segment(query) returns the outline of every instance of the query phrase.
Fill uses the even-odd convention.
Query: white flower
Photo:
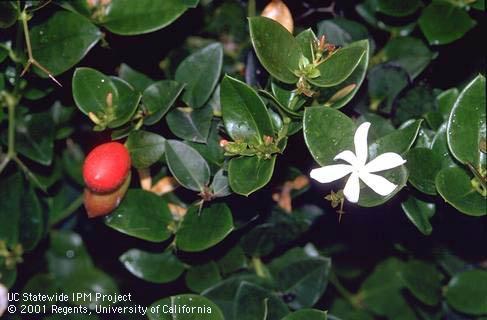
[[[349,150],[344,151],[335,156],[334,160],[343,160],[350,164],[339,164],[326,166],[310,171],[310,177],[322,183],[328,183],[342,178],[349,174],[350,175],[343,191],[344,195],[348,201],[355,203],[359,201],[360,187],[359,179],[362,181],[375,192],[382,196],[386,196],[393,192],[397,186],[386,179],[373,173],[397,167],[407,162],[399,154],[391,152],[383,153],[368,163],[366,163],[368,155],[367,135],[371,124],[369,122],[365,122],[358,127],[354,136],[355,154]]]
[[[7,289],[4,285],[0,283],[0,318],[6,310],[8,305],[8,293]]]

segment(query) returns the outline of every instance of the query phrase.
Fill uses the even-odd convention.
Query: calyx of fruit
[[[109,193],[118,189],[125,181],[130,171],[131,163],[130,155],[126,147],[122,144],[118,142],[108,142],[100,145],[94,148],[88,155],[85,160],[83,167],[83,177],[87,188],[96,193]]]

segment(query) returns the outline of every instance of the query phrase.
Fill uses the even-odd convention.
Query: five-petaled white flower
[[[322,183],[328,183],[340,179],[349,174],[350,175],[343,191],[344,195],[348,201],[355,203],[359,201],[360,187],[359,179],[362,181],[375,192],[382,196],[386,196],[393,192],[397,186],[383,177],[372,173],[391,169],[399,166],[407,162],[399,154],[391,152],[384,153],[367,163],[368,151],[367,136],[371,123],[365,122],[358,127],[354,136],[355,154],[349,150],[344,151],[335,156],[334,160],[343,160],[350,164],[340,164],[330,165],[315,169],[310,172],[310,177]]]

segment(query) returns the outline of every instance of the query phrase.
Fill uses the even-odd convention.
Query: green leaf
[[[448,2],[436,1],[426,7],[422,12],[421,16],[418,21],[420,28],[431,45],[438,45],[447,44],[461,38],[467,32],[476,25],[475,20],[471,19],[467,13],[462,9]],[[450,23],[455,20],[455,23]]]
[[[9,2],[5,1],[7,2],[0,2],[0,28],[8,28],[14,24],[17,20],[18,15],[17,12],[18,12],[14,7],[13,2]]]
[[[221,43],[213,43],[197,51],[182,61],[178,67],[175,74],[175,80],[186,85],[182,99],[190,108],[200,108],[208,101],[218,82],[221,72],[223,60],[223,49]]]
[[[213,116],[212,106],[208,105],[200,109],[184,108],[178,108],[174,109],[167,114],[166,119],[168,125],[171,132],[179,138],[194,142],[202,143],[206,143],[208,137]]]
[[[189,6],[182,1],[178,0],[166,0],[162,2],[158,0],[140,0],[135,2],[131,0],[118,0],[109,3],[109,8],[104,15],[98,18],[99,22],[110,31],[116,34],[123,35],[134,35],[147,33],[155,31],[165,27],[172,23],[186,11]]]
[[[370,122],[371,124],[368,135],[368,141],[374,141],[395,131],[396,130],[389,119],[387,119],[375,113],[370,113],[368,112],[361,115],[357,120],[357,126],[365,122]]]
[[[272,156],[271,159],[265,159],[254,156],[250,157],[241,156],[243,157],[232,158],[229,163],[228,169],[229,183],[233,192],[246,196],[247,196],[265,186],[271,179],[274,169],[276,158],[276,156]]]
[[[399,129],[389,134],[378,139],[369,145],[369,159],[372,159],[381,154],[387,152],[394,152],[403,155],[407,153],[413,144],[418,134],[419,130],[421,126],[422,120],[413,120],[407,123],[406,123]]]
[[[272,292],[257,285],[246,282],[242,282],[239,286],[235,300],[234,316],[239,320],[253,320],[257,319],[278,320],[290,312],[281,299]]]
[[[39,63],[54,75],[58,75],[66,71],[78,63],[102,37],[101,31],[87,19],[80,15],[67,11],[62,10],[55,13],[45,22],[34,27],[30,32],[31,44],[34,57]],[[36,67],[36,73],[43,77],[49,77],[46,73]]]
[[[422,6],[422,2],[419,0],[377,0],[377,11],[390,16],[399,17],[407,16],[413,14],[416,10]]]
[[[324,20],[318,23],[318,36],[325,35],[327,42],[331,43],[335,45],[342,46],[349,44],[355,41],[361,40],[368,39],[369,35],[367,28],[363,25],[355,21],[346,19],[341,17],[337,17],[332,19]]]
[[[200,293],[206,289],[211,287],[215,285],[221,281],[221,277],[217,265],[214,261],[210,261],[209,263],[201,265],[193,266],[190,268],[186,274],[185,280],[186,286],[190,289],[195,292]]]
[[[304,56],[310,61],[314,60],[313,59],[315,42],[317,40],[316,36],[311,28],[308,28],[297,35],[295,39],[297,40],[300,46]]]
[[[401,97],[394,101],[394,105],[396,112],[393,119],[396,124],[401,124],[411,119],[424,118],[428,118],[428,113],[437,111],[434,92],[424,85],[418,85],[407,91]]]
[[[85,114],[94,113],[98,118],[103,119],[106,125],[112,119],[104,119],[105,114],[108,117],[113,116],[113,108],[119,104],[119,95],[117,87],[111,78],[94,69],[88,68],[77,68],[74,73],[72,81],[73,98],[78,108]],[[111,108],[108,102],[107,100],[111,100]]]
[[[219,129],[220,121],[213,121],[213,122],[210,128],[210,132],[206,144],[197,143],[191,142],[187,142],[187,144],[194,148],[194,149],[200,153],[203,158],[207,161],[210,167],[212,174],[217,172],[222,167],[225,160],[224,150],[219,143],[222,138],[219,133]]]
[[[210,188],[212,192],[214,197],[223,197],[227,196],[231,194],[231,189],[230,191],[228,177],[226,171],[223,170],[225,169],[220,169],[214,176],[213,180],[210,186]]]
[[[18,152],[28,158],[43,165],[48,166],[52,163],[54,151],[54,130],[53,121],[50,112],[38,113],[28,114],[17,120],[15,128],[15,147]]]
[[[105,221],[106,225],[122,233],[144,240],[154,242],[160,242],[164,241],[170,237],[171,233],[167,226],[172,220],[172,216],[168,208],[166,200],[150,192],[142,190],[129,190],[117,209],[110,215],[106,217]]]
[[[457,88],[453,88],[446,90],[439,94],[436,98],[437,106],[438,104],[438,109],[442,114],[445,119],[449,119],[448,118],[459,95],[459,92]]]
[[[161,135],[146,131],[140,130],[131,132],[125,144],[130,154],[133,166],[137,168],[147,168],[160,160],[164,153],[165,149],[165,140]]]
[[[435,265],[418,260],[410,260],[401,268],[400,275],[407,289],[418,299],[426,305],[434,306],[439,303],[441,294],[441,281],[443,276],[437,269]]]
[[[442,160],[442,168],[451,167],[457,166],[449,150],[446,133],[447,127],[447,123],[443,123],[440,127],[437,132],[433,138],[431,145],[432,151],[438,155]]]
[[[158,253],[152,253],[143,251],[136,249],[131,249],[123,254],[119,259],[120,261],[130,273],[139,278],[154,283],[167,283],[175,280],[184,272],[185,268],[178,258],[170,252]]]
[[[470,164],[477,168],[481,166],[485,167],[485,163],[481,163],[481,159],[482,153],[480,149],[481,140],[486,141],[486,82],[484,76],[480,75],[470,82],[460,94],[454,105],[448,121],[447,134],[449,148],[454,157],[463,164]]]
[[[436,54],[429,50],[429,49],[420,39],[412,37],[397,37],[390,40],[383,49],[379,55],[382,59],[382,62],[389,61],[397,64],[406,70],[413,79],[417,77],[428,65],[432,59],[436,58]]]
[[[485,298],[487,295],[487,274],[486,270],[476,269],[463,272],[456,275],[451,279],[446,288],[445,296],[447,301],[454,309],[467,314],[476,315],[483,315],[487,314],[487,305],[485,302]]]
[[[398,95],[409,83],[409,76],[406,70],[396,65],[388,64],[378,64],[371,68],[367,76],[368,82],[368,89],[371,100],[371,109],[377,109],[384,101],[383,107],[387,112],[390,109],[394,100]]]
[[[210,170],[207,162],[197,151],[188,145],[176,140],[166,140],[165,152],[166,156],[166,161],[171,172],[180,184],[184,187],[191,190],[203,192],[208,185],[210,178]]]
[[[400,275],[403,265],[401,261],[395,258],[388,258],[377,265],[373,271],[363,283],[359,292],[363,302],[367,305],[369,309],[378,315],[385,316],[390,319],[417,319],[412,309],[409,307],[401,293],[403,285]]]
[[[332,108],[320,107],[310,107],[305,109],[303,121],[303,130],[306,144],[315,161],[322,166],[332,164],[335,156],[340,152],[349,149],[353,144],[353,138],[355,131],[355,124],[350,118],[341,112]]]
[[[482,216],[486,215],[485,198],[476,191],[472,186],[470,177],[462,168],[455,167],[441,169],[436,178],[436,185],[438,192],[444,199],[447,202],[464,214],[474,216]]]
[[[217,305],[208,299],[202,296],[190,294],[185,294],[183,295],[173,296],[163,299],[157,301],[149,307],[149,310],[147,315],[150,320],[194,320],[196,314],[198,320],[225,320],[221,310],[219,309]],[[179,312],[178,308],[182,308],[183,306],[192,310],[201,310],[201,312]],[[158,312],[154,312],[151,310],[158,310]]]
[[[309,79],[309,82],[319,87],[331,87],[339,84],[348,78],[359,64],[362,57],[367,51],[361,46],[354,45],[350,45],[343,48],[339,49],[330,56],[325,59],[324,62],[320,63],[317,68],[320,72],[320,76],[313,79]]]
[[[123,79],[133,86],[137,91],[142,92],[148,87],[154,83],[154,80],[153,80],[144,74],[132,68],[123,62],[120,66],[118,71],[119,77]]]
[[[5,241],[7,245],[13,246],[18,243],[20,235],[19,228],[19,223],[21,218],[20,214],[21,204],[21,198],[23,187],[23,183],[21,175],[18,173],[7,178],[3,177],[0,181],[0,221],[3,221],[0,225],[0,241]]]
[[[346,105],[355,95],[359,89],[366,75],[369,61],[369,56],[370,48],[368,40],[362,40],[351,43],[348,47],[352,47],[355,46],[363,48],[365,52],[360,59],[359,63],[351,74],[341,84],[336,87],[326,88],[321,88],[319,99],[334,108],[338,109]],[[350,86],[354,86],[352,90],[348,89]],[[342,90],[348,90],[345,92]]]
[[[221,84],[220,96],[221,100],[223,121],[227,132],[234,141],[242,141],[252,145],[258,145],[262,143],[264,136],[273,136],[273,128],[266,108],[264,103],[253,89],[244,83],[226,75]]]
[[[220,270],[223,275],[227,275],[233,272],[243,269],[247,268],[247,259],[241,246],[237,245],[231,249],[222,257],[217,261],[218,266]]]
[[[181,84],[175,81],[167,80],[161,80],[147,87],[143,92],[142,100],[147,110],[148,116],[144,120],[145,125],[152,125],[160,121],[174,103],[184,88],[184,84]]]
[[[410,221],[417,227],[419,231],[425,235],[430,235],[433,229],[429,220],[432,218],[436,211],[436,205],[433,203],[426,202],[416,198],[410,195],[407,200],[401,203],[401,207]]]
[[[30,185],[26,187],[21,195],[21,201],[20,205],[21,209],[20,222],[20,229],[19,240],[23,247],[24,251],[30,251],[34,249],[44,235],[45,222],[41,204],[32,186]]]
[[[325,291],[328,283],[328,278],[331,267],[331,259],[320,257],[314,258],[305,258],[291,262],[284,267],[280,269],[276,276],[276,280],[280,289],[285,294],[289,294],[295,298],[287,304],[292,308],[297,309],[312,307],[318,301]]]
[[[222,203],[218,203],[202,209],[200,213],[200,207],[194,206],[190,207],[183,220],[176,234],[176,244],[178,248],[184,251],[191,252],[203,251],[215,245],[220,242],[234,229],[232,213],[226,204]]]
[[[125,124],[131,120],[138,106],[141,99],[141,94],[135,91],[128,82],[119,78],[115,77],[111,77],[113,84],[117,87],[117,91],[119,96],[119,103],[113,107],[114,119],[107,125],[111,128],[119,127]]]
[[[408,180],[415,188],[424,193],[431,195],[437,195],[435,183],[436,176],[442,168],[442,161],[441,157],[430,149],[424,148],[412,148],[407,154],[407,161],[406,166],[409,172],[409,176]]]
[[[251,41],[258,58],[266,70],[274,77],[282,82],[292,84],[296,83],[298,79],[294,72],[299,69],[299,61],[303,53],[297,40],[279,23],[271,19],[263,17],[253,17],[249,19],[249,25]]]
[[[281,319],[284,320],[327,320],[327,313],[324,311],[313,309],[303,309],[292,313]]]

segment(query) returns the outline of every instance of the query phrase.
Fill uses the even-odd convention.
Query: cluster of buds
[[[281,151],[277,145],[277,140],[270,136],[264,136],[262,144],[256,145],[251,145],[242,141],[234,141],[232,142],[225,139],[221,139],[219,143],[220,147],[224,149],[226,156],[257,156],[260,158],[269,159],[273,156],[271,155],[281,152]]]
[[[326,40],[325,35],[322,35],[320,38],[315,40],[313,50],[314,48],[315,61],[313,62],[317,63],[321,62],[321,61],[325,54],[326,52],[326,56],[329,56],[335,52],[336,48],[336,46],[330,43],[327,43]]]
[[[4,266],[8,269],[12,269],[19,263],[23,262],[22,256],[24,252],[21,244],[17,244],[10,249],[12,250],[9,250],[5,241],[1,240],[0,241],[0,257],[3,258],[4,262]]]
[[[95,124],[94,130],[97,131],[101,131],[105,130],[108,124],[109,123],[113,120],[114,116],[113,99],[113,95],[112,93],[108,93],[106,97],[106,102],[105,100],[106,105],[105,112],[102,114],[98,114],[98,115],[92,112],[88,112],[88,116]]]
[[[103,22],[104,18],[108,13],[110,4],[111,4],[112,0],[87,0],[87,5],[91,10],[91,18],[96,21],[99,22]]]

